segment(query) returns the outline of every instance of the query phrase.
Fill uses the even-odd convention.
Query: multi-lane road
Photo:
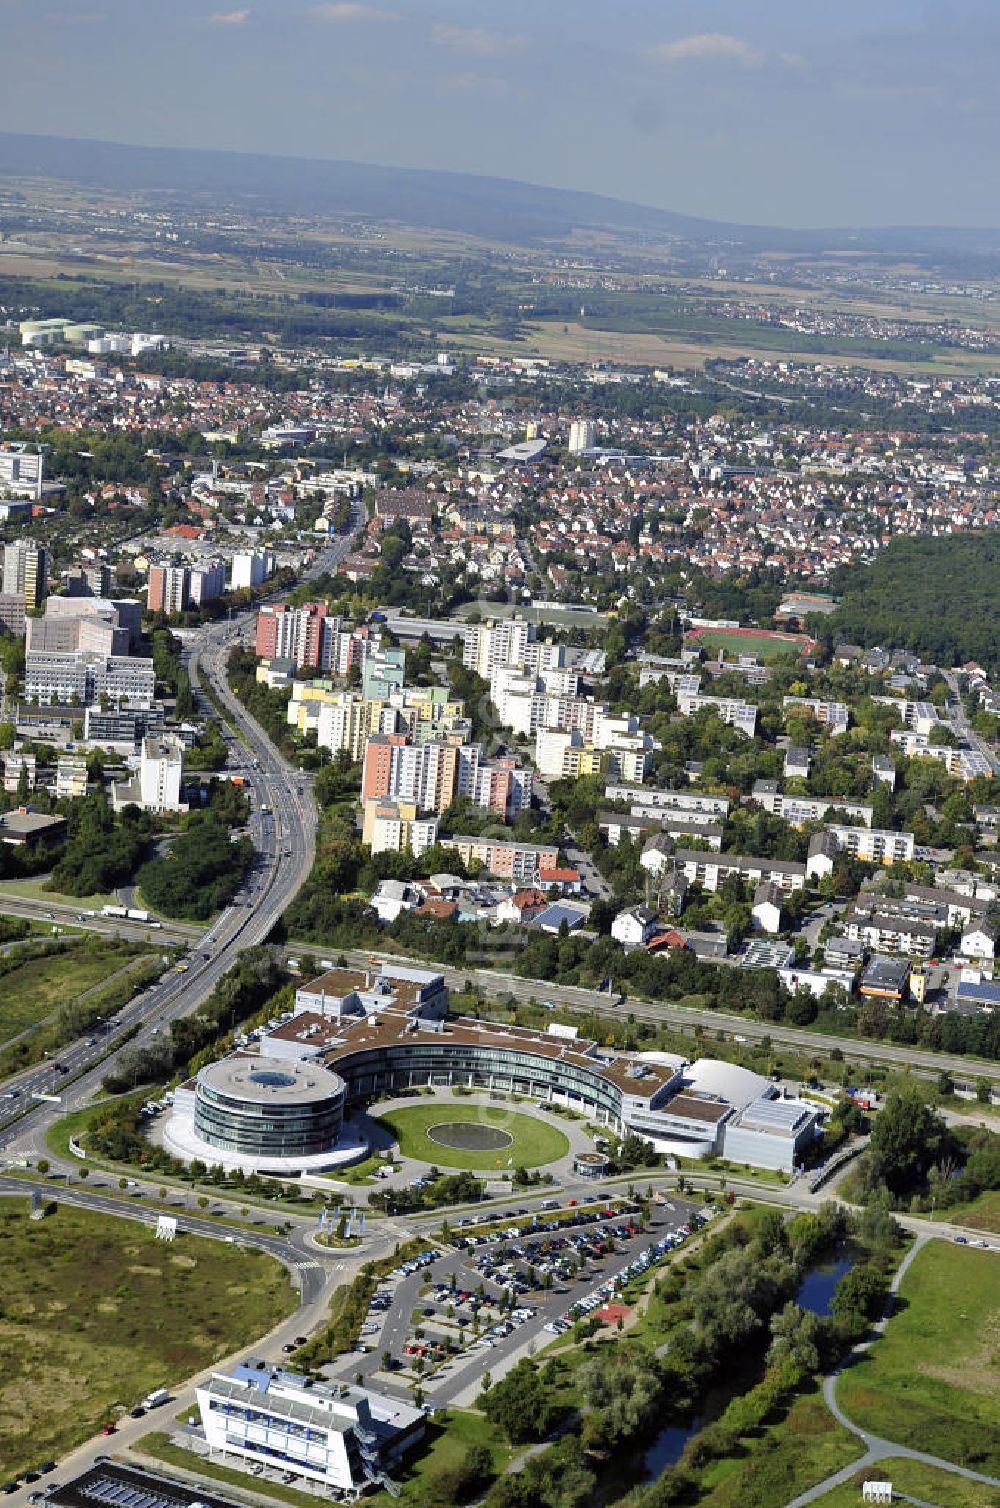
[[[162,976],[127,1005],[102,1034],[83,1037],[59,1051],[60,1074],[51,1063],[39,1064],[16,1080],[17,1098],[0,1098],[0,1153],[6,1157],[38,1155],[43,1149],[45,1132],[59,1114],[87,1106],[122,1049],[108,1046],[128,1034],[128,1046],[148,1044],[175,1019],[196,1011],[244,951],[263,942],[306,878],[313,863],[316,817],[309,779],[289,764],[230,690],[225,674],[227,655],[253,621],[251,613],[185,635],[184,651],[195,689],[209,686],[229,719],[228,739],[251,768],[253,797],[259,816],[253,827],[259,855],[247,883],[231,905],[208,930],[169,926],[157,937],[189,943],[191,949],[181,967],[169,962]],[[308,575],[331,571],[350,545],[346,537],[333,542],[316,556]],[[118,921],[109,930],[145,936],[149,930]],[[58,1103],[32,1099],[36,1094],[59,1095]],[[108,924],[96,917],[92,923],[102,931]]]

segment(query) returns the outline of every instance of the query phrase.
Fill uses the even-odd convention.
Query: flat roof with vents
[[[739,1121],[740,1126],[745,1129],[758,1129],[772,1134],[794,1137],[807,1119],[815,1114],[815,1109],[798,1101],[762,1097],[747,1107]]]

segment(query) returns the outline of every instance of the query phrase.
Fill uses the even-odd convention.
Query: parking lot
[[[623,1197],[584,1206],[531,1211],[511,1208],[483,1222],[468,1216],[469,1225],[451,1230],[452,1251],[428,1243],[426,1251],[381,1282],[363,1322],[359,1350],[323,1369],[330,1375],[353,1378],[358,1373],[376,1389],[408,1391],[418,1381],[430,1407],[473,1402],[487,1369],[496,1380],[522,1357],[601,1308],[628,1283],[665,1257],[706,1219],[697,1206],[676,1198],[648,1207],[645,1230],[641,1228],[639,1206]],[[392,1359],[389,1372],[382,1367],[385,1353]]]

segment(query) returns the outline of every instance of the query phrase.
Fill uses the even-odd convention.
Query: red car
[[[113,1423],[109,1423],[101,1428],[100,1433],[103,1436],[110,1436],[116,1432],[117,1426]]]

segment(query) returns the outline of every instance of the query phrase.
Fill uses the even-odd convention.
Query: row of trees
[[[175,1073],[190,1073],[221,1051],[223,1037],[259,1011],[287,984],[289,977],[279,954],[267,947],[256,947],[247,950],[219,982],[196,1014],[171,1021],[169,1033],[160,1033],[151,1043],[125,1049],[103,1080],[103,1087],[110,1093],[122,1093],[139,1085],[166,1079]]]

